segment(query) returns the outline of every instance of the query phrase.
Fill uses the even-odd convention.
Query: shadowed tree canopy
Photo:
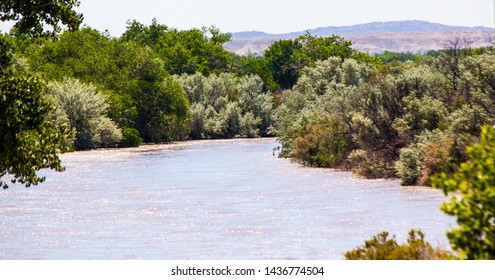
[[[13,62],[9,46],[0,34],[0,147],[0,187],[7,188],[8,186],[3,177],[8,174],[9,180],[13,183],[19,182],[27,187],[43,182],[44,178],[36,176],[36,171],[45,168],[50,168],[59,171],[63,170],[58,154],[65,151],[69,148],[65,145],[65,136],[68,131],[64,128],[55,126],[49,118],[50,112],[54,109],[52,104],[45,97],[46,88],[43,82],[28,74],[13,70]]]
[[[37,176],[36,171],[45,168],[49,168],[59,171],[63,170],[58,154],[68,150],[66,139],[67,130],[54,124],[50,118],[50,113],[54,110],[54,106],[46,99],[46,86],[41,80],[27,73],[14,69],[15,61],[12,55],[12,46],[8,44],[4,37],[0,35],[0,178],[0,186],[4,188],[8,187],[3,177],[8,174],[11,183],[19,182],[27,187],[43,182],[44,178]],[[18,32],[28,34],[33,37],[53,35],[61,30],[60,23],[68,26],[71,30],[77,29],[82,20],[82,15],[77,14],[72,8],[80,3],[72,0],[52,1],[15,1],[1,0],[0,5],[0,21],[12,20],[17,21],[15,25]],[[47,26],[52,27],[51,31],[44,31]]]
[[[61,31],[61,25],[65,25],[70,30],[77,30],[84,17],[72,9],[79,6],[80,2],[76,0],[2,0],[0,3],[0,21],[7,21],[12,20],[18,22],[13,26],[21,33],[26,33],[33,37],[48,36],[52,35]],[[52,30],[45,30],[49,26]]]

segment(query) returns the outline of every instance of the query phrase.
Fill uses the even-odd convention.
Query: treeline
[[[466,158],[465,146],[477,140],[482,125],[495,123],[495,74],[490,67],[495,59],[492,48],[474,50],[462,49],[459,42],[453,42],[450,49],[419,55],[386,52],[374,57],[351,48],[351,42],[339,37],[314,37],[309,34],[293,39],[280,40],[271,45],[263,55],[238,56],[223,49],[223,44],[231,38],[214,27],[179,31],[153,21],[149,26],[129,20],[126,31],[119,39],[88,27],[54,36],[36,38],[14,30],[0,37],[7,52],[12,54],[12,67],[15,71],[42,78],[47,84],[46,96],[57,108],[50,111],[50,118],[56,126],[66,128],[64,143],[78,150],[105,147],[120,147],[137,146],[144,142],[166,142],[178,140],[278,136],[283,148],[280,155],[293,158],[306,165],[346,169],[368,178],[401,178],[403,185],[428,184],[430,175],[442,171],[452,174]]]
[[[457,195],[440,208],[446,213],[455,217],[460,228],[447,232],[447,236],[461,259],[493,259],[495,255],[493,238],[494,202],[495,98],[495,50],[491,48],[471,50],[461,48],[461,41],[452,41],[450,49],[430,52],[426,55],[386,53],[375,57],[353,50],[350,43],[337,36],[324,38],[308,35],[276,42],[261,56],[240,57],[227,52],[221,45],[231,38],[214,27],[179,31],[153,21],[149,27],[134,21],[128,23],[127,31],[118,39],[87,27],[78,31],[84,17],[73,10],[80,2],[72,0],[48,1],[42,5],[28,1],[21,5],[16,1],[0,1],[0,20],[16,20],[15,29],[8,35],[0,35],[0,187],[9,188],[3,176],[8,175],[10,183],[37,184],[45,180],[35,173],[43,167],[63,171],[58,154],[73,149],[139,145],[142,141],[159,142],[190,138],[251,137],[277,135],[283,146],[282,155],[294,158],[307,165],[348,169],[369,178],[401,178],[403,185],[426,184]],[[436,249],[426,242],[422,232],[412,230],[409,235],[408,244],[400,245],[384,231],[365,242],[365,246],[345,253],[347,259],[404,259],[451,258],[450,253]],[[62,25],[69,30],[59,35]]]
[[[400,178],[403,185],[430,185],[429,176],[441,172],[453,174],[461,162],[467,161],[466,146],[478,140],[482,125],[495,123],[495,73],[493,69],[495,56],[492,48],[474,51],[458,48],[459,44],[454,42],[451,49],[420,57],[415,61],[402,62],[396,61],[375,67],[349,59],[334,58],[317,62],[316,67],[305,68],[301,77],[292,89],[284,92],[282,104],[277,111],[277,131],[283,146],[283,155],[294,158],[308,165],[346,169],[368,178]]]
[[[276,43],[261,57],[239,57],[223,49],[223,44],[230,39],[230,35],[221,32],[215,27],[179,31],[153,21],[147,26],[135,21],[129,21],[125,32],[121,37],[116,38],[88,27],[74,31],[68,31],[56,36],[36,38],[14,30],[8,35],[3,35],[1,39],[8,43],[14,55],[17,69],[43,78],[48,84],[48,98],[58,107],[52,116],[56,123],[70,127],[72,138],[66,140],[73,143],[76,149],[136,146],[143,142],[165,142],[186,139],[253,137],[274,135],[274,110],[277,105],[275,91],[292,86],[299,77],[304,67],[312,66],[318,60],[333,56],[346,57],[359,57],[363,60],[377,60],[350,48],[351,43],[336,36],[329,38],[318,38],[308,35],[292,40],[282,40]]]

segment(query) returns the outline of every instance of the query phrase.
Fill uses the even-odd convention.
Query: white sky
[[[224,0],[93,0],[81,0],[81,6],[76,9],[84,14],[84,24],[88,25],[101,31],[109,30],[112,36],[119,36],[125,31],[126,21],[130,19],[135,19],[145,24],[149,24],[154,17],[160,23],[180,29],[215,25],[223,32],[251,31],[255,30],[270,33],[283,33],[304,30],[317,27],[350,25],[378,21],[407,20],[424,20],[437,23],[452,25],[494,27],[494,1],[488,0],[336,0],[249,0],[242,1]],[[9,29],[5,23],[0,23],[0,30],[5,31]]]

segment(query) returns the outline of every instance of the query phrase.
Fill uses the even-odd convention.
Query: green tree
[[[95,29],[89,28],[82,28],[81,30],[62,33],[57,40],[53,40],[45,39],[33,44],[26,49],[27,57],[32,70],[41,74],[48,80],[61,80],[67,76],[76,78],[86,83],[94,83],[100,85],[107,85],[115,81],[116,76],[112,79],[106,79],[111,75],[115,75],[116,69],[114,52],[118,51],[110,38]]]
[[[318,60],[325,60],[331,57],[338,57],[342,59],[352,57],[355,51],[351,47],[351,41],[347,41],[343,38],[335,35],[328,37],[319,37],[311,36],[308,32],[308,34],[301,36],[296,39],[303,48],[296,49],[293,55],[294,60],[302,67],[309,66],[313,67]]]
[[[42,81],[37,78],[12,69],[13,59],[10,53],[10,49],[5,40],[0,35],[0,159],[0,186],[4,188],[8,187],[7,183],[3,181],[5,175],[11,176],[11,183],[19,182],[27,187],[43,182],[44,178],[37,176],[36,172],[41,169],[50,168],[59,171],[63,170],[58,154],[69,150],[65,140],[69,129],[57,126],[49,119],[54,107],[45,97],[46,87]]]
[[[31,71],[39,73],[49,80],[61,81],[66,77],[75,78],[84,83],[91,83],[107,96],[109,105],[108,116],[123,130],[124,138],[123,144],[134,146],[138,145],[140,141],[136,137],[135,124],[137,116],[136,103],[134,99],[134,93],[139,91],[139,81],[142,77],[138,75],[140,73],[139,69],[150,63],[155,57],[151,50],[133,43],[122,43],[110,38],[98,31],[90,28],[85,28],[72,32],[65,32],[59,36],[59,40],[43,40],[41,44],[33,44],[27,48],[26,52]],[[127,139],[128,135],[133,139]]]
[[[74,145],[76,149],[80,150],[114,146],[121,140],[122,136],[121,130],[106,115],[109,106],[107,102],[107,98],[92,85],[86,85],[73,78],[65,78],[62,83],[56,82],[49,83],[49,97],[53,102],[61,111],[60,117],[67,120],[69,126],[75,130],[75,140]]]
[[[480,143],[469,146],[467,149],[469,160],[461,165],[457,172],[452,176],[442,173],[432,178],[432,186],[443,190],[446,195],[450,193],[459,194],[452,197],[450,201],[443,204],[441,208],[446,214],[455,216],[459,227],[452,230],[446,233],[454,250],[461,250],[460,257],[464,259],[495,259],[495,128],[488,126],[483,126],[481,134]]]
[[[28,187],[33,184],[37,184],[43,181],[36,173],[39,169],[50,168],[59,171],[63,170],[58,154],[68,150],[66,142],[68,130],[56,126],[49,118],[54,106],[45,98],[46,86],[37,78],[13,69],[13,58],[11,54],[12,48],[7,43],[4,37],[0,35],[0,176],[0,180],[7,174],[13,177],[12,183],[20,182]],[[19,33],[28,33],[33,37],[42,36],[44,24],[52,26],[54,31],[44,33],[54,34],[59,31],[59,22],[67,24],[70,29],[77,29],[82,19],[82,15],[77,15],[71,8],[79,2],[73,1],[52,1],[41,3],[37,1],[1,1],[0,6],[0,20],[17,20],[16,26]],[[0,184],[4,188],[9,187],[2,180]]]
[[[264,56],[268,64],[271,69],[274,81],[283,89],[289,89],[297,83],[297,81],[302,74],[305,67],[315,67],[318,61],[326,60],[332,57],[337,57],[343,60],[347,58],[352,58],[359,62],[377,65],[379,64],[379,60],[367,54],[358,51],[351,48],[352,43],[339,36],[321,37],[317,37],[307,34],[294,39],[286,39],[280,40],[274,43],[265,51]]]
[[[342,59],[338,57],[332,57],[326,60],[316,62],[315,67],[306,67],[292,91],[284,91],[282,105],[278,107],[276,114],[277,119],[276,128],[283,148],[282,156],[294,156],[306,164],[329,167],[340,167],[352,149],[356,148],[354,137],[356,124],[354,122],[357,106],[353,103],[359,88],[367,82],[371,68],[364,63],[359,64],[353,59]]]
[[[82,14],[77,14],[72,8],[79,6],[80,2],[76,0],[49,0],[45,1],[35,0],[2,0],[0,3],[0,21],[12,20],[17,21],[14,27],[21,33],[30,35],[34,38],[42,36],[53,35],[60,32],[61,28],[60,24],[67,26],[69,30],[77,30],[83,19]],[[44,26],[49,26],[53,29],[50,31],[46,31]]]
[[[171,76],[162,80],[156,81],[141,81],[146,84],[141,86],[144,90],[138,93],[137,103],[138,117],[136,122],[138,129],[142,134],[143,139],[148,142],[165,142],[183,139],[188,135],[189,131],[188,125],[190,120],[190,105],[182,87]]]
[[[375,55],[376,58],[380,59],[381,62],[385,64],[388,63],[395,61],[404,62],[412,61],[415,62],[418,60],[419,55],[416,55],[409,52],[404,53],[400,53],[388,51],[386,51],[383,53]]]
[[[275,82],[269,65],[267,60],[262,56],[256,55],[240,56],[233,54],[234,60],[233,64],[235,65],[235,72],[241,76],[245,76],[254,75],[258,76],[262,79],[263,83],[263,91],[275,91],[279,88],[276,82]]]
[[[113,39],[91,28],[85,28],[78,31],[63,33],[58,41],[47,41],[41,46],[34,44],[30,47],[32,51],[29,59],[32,69],[45,75],[47,79],[60,81],[66,76],[73,77],[85,83],[91,83],[101,92],[107,96],[109,105],[108,115],[122,130],[124,139],[119,143],[123,145],[130,145],[134,146],[140,143],[138,133],[146,141],[159,142],[175,140],[187,133],[187,126],[182,125],[188,117],[188,106],[187,99],[179,88],[172,82],[166,70],[164,61],[149,47],[141,45],[138,41],[128,41]],[[184,132],[179,131],[184,128]]]
[[[297,65],[293,55],[295,51],[302,48],[301,44],[297,41],[292,39],[288,39],[286,40],[280,40],[270,45],[268,49],[264,51],[264,56],[271,70],[274,80],[281,88],[286,89],[290,88],[296,83],[299,76],[298,71],[302,68],[298,63]]]
[[[122,35],[121,40],[125,42],[136,42],[142,45],[150,47],[164,62],[165,69],[171,74],[192,74],[196,72],[200,72],[205,75],[222,72],[228,70],[232,57],[229,52],[223,49],[223,44],[230,40],[230,34],[220,32],[219,29],[213,26],[208,28],[184,30],[180,31],[157,23],[156,19],[153,19],[151,25],[147,26],[135,21],[128,21],[126,32]]]
[[[125,32],[121,35],[121,40],[128,41],[134,41],[139,43],[150,47],[155,46],[158,42],[159,38],[167,32],[168,28],[166,25],[159,24],[155,17],[149,26],[145,26],[145,25],[135,20],[131,21],[127,21],[127,27]]]

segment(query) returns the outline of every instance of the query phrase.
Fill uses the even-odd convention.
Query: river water
[[[431,244],[448,247],[445,232],[456,222],[439,211],[439,205],[446,199],[441,191],[419,187],[401,187],[398,181],[360,179],[349,173],[305,167],[274,156],[272,150],[279,144],[273,139],[197,141],[166,145],[145,146],[140,148],[79,152],[61,155],[66,171],[61,173],[45,171],[47,182],[27,189],[15,186],[0,192],[0,259],[278,259],[342,259],[345,251],[360,245],[372,235],[384,230],[396,234],[399,240],[404,241],[410,228],[422,229]]]

